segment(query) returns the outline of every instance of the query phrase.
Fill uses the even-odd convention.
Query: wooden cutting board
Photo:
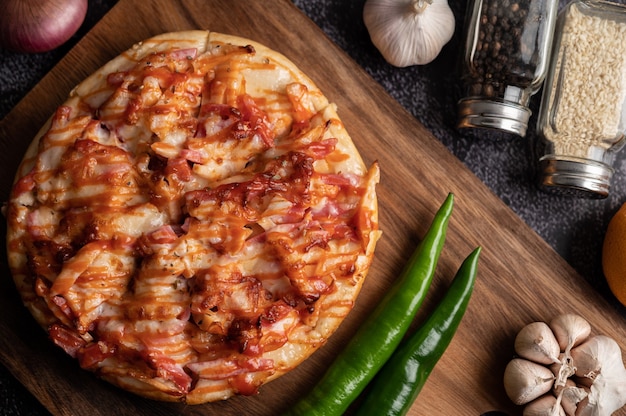
[[[367,163],[378,160],[383,174],[379,187],[381,227],[384,233],[372,269],[353,312],[328,344],[293,372],[264,386],[256,397],[236,397],[225,402],[196,406],[148,401],[120,391],[85,372],[49,342],[21,305],[9,276],[6,259],[2,254],[0,289],[0,357],[4,365],[55,415],[271,415],[277,414],[309,389],[395,278],[430,223],[434,213],[450,191],[457,196],[448,238],[431,291],[415,322],[420,322],[440,297],[464,257],[477,245],[483,246],[479,275],[469,309],[452,343],[436,367],[412,409],[412,415],[475,415],[497,409],[521,415],[521,409],[510,404],[502,386],[503,369],[512,355],[514,334],[527,322],[549,319],[558,313],[579,311],[590,321],[595,332],[613,336],[626,349],[626,321],[595,292],[574,270],[492,193],[426,129],[408,113],[288,0],[234,0],[142,1],[121,0],[102,21],[54,68],[0,124],[0,188],[5,199],[17,165],[31,138],[75,84],[134,43],[162,32],[202,28],[251,38],[283,53],[310,75],[332,101],[337,102],[340,115]]]

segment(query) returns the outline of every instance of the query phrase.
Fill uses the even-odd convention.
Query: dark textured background
[[[371,43],[362,19],[363,0],[294,0],[295,4],[393,96],[405,108],[424,125],[480,179],[601,293],[605,295],[626,316],[626,309],[617,303],[608,290],[601,269],[601,250],[603,238],[609,220],[626,199],[626,150],[620,153],[614,165],[616,169],[609,197],[603,200],[576,199],[544,193],[538,190],[534,183],[535,167],[530,151],[536,136],[534,132],[536,116],[531,117],[529,132],[525,138],[485,131],[460,131],[455,128],[456,116],[456,103],[462,92],[456,65],[460,49],[466,1],[450,0],[457,24],[455,36],[432,64],[401,69],[387,64]],[[88,17],[78,33],[65,45],[56,50],[41,54],[18,54],[0,50],[0,118],[4,117],[19,101],[116,2],[115,0],[89,0]],[[49,413],[0,364],[0,416],[44,415]],[[537,113],[540,92],[531,100],[531,109]]]

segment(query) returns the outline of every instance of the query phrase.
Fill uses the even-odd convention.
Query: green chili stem
[[[324,375],[309,393],[298,402],[287,414],[300,416],[311,415],[319,415],[330,416],[343,414],[350,404],[362,391],[395,350],[412,322],[427,293],[433,278],[438,260],[444,244],[449,220],[452,212],[454,196],[450,193],[436,214],[429,229],[398,278],[372,313],[365,321],[344,349],[336,358]]]
[[[473,291],[481,248],[477,247],[463,262],[446,294],[424,324],[409,337],[404,340],[376,376],[370,385],[371,390],[358,409],[355,415],[362,416],[374,415],[379,416],[401,416],[406,414],[419,394],[432,370],[449,345],[463,317]]]

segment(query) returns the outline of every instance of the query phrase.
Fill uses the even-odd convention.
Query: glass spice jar
[[[492,128],[525,137],[531,113],[529,106],[530,97],[538,91],[546,75],[548,61],[558,9],[558,0],[472,0],[468,6],[465,27],[465,44],[461,69],[461,78],[466,88],[465,97],[458,102],[459,128]]]
[[[556,191],[582,197],[603,198],[608,197],[613,170],[612,166],[616,152],[624,143],[626,128],[626,6],[605,1],[591,0],[573,0],[560,12],[557,22],[553,51],[545,84],[537,124],[539,140],[539,159],[540,185],[543,189]]]

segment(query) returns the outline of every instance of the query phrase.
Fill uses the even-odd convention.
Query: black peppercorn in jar
[[[529,108],[530,97],[538,91],[545,76],[558,7],[558,0],[473,0],[468,6],[465,33],[465,48],[463,53],[462,80],[466,88],[466,96],[458,102],[459,127],[476,127],[491,128],[525,136],[531,112]]]

